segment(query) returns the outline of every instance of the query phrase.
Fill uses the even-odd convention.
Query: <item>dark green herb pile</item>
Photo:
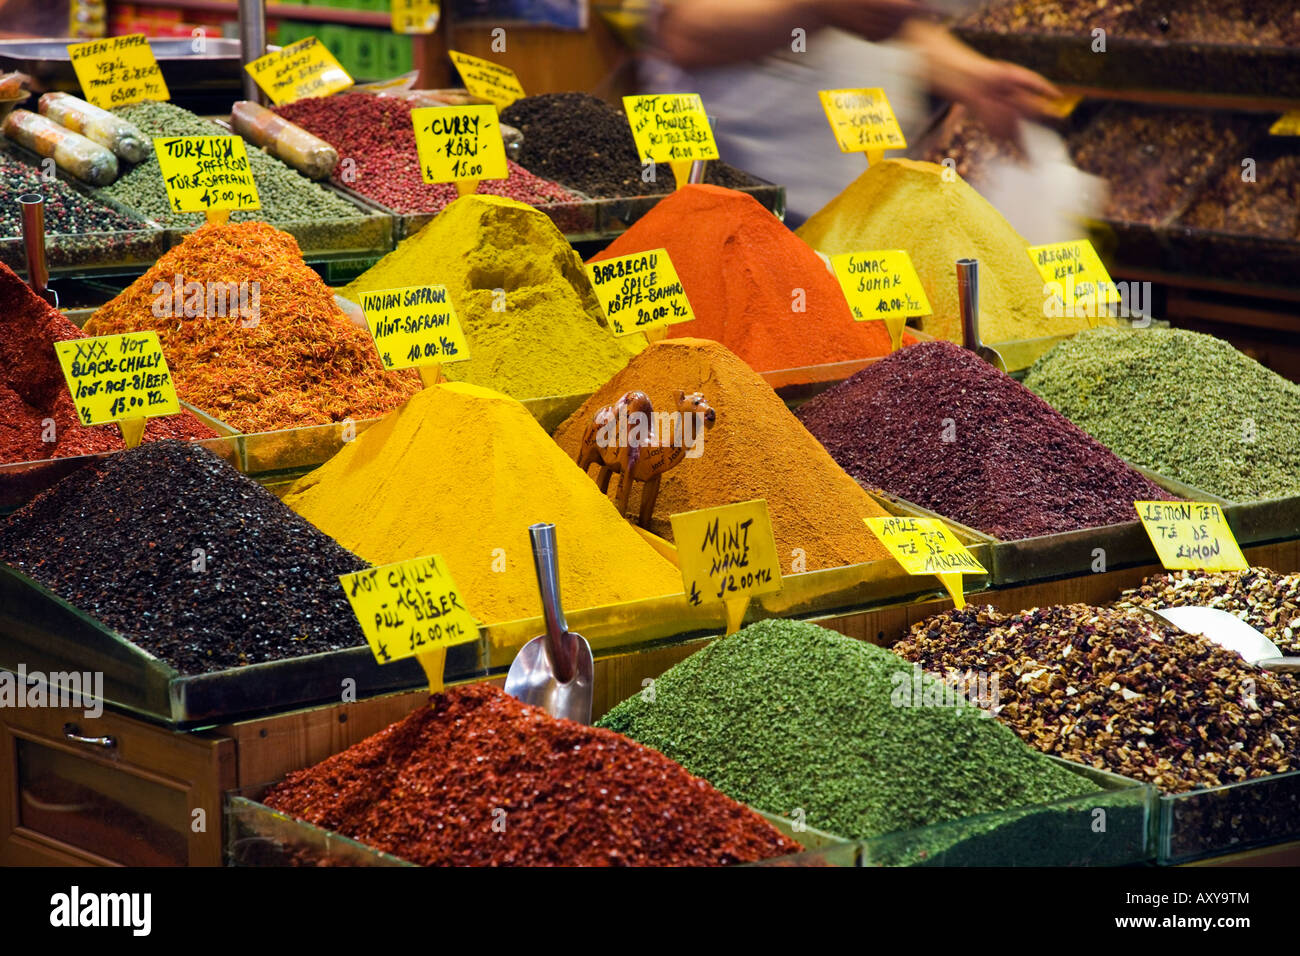
[[[910,706],[900,701],[900,688],[913,686],[914,668],[890,652],[802,621],[770,620],[718,640],[666,672],[650,688],[616,706],[599,723],[664,753],[732,797],[783,817],[802,809],[809,826],[843,836],[862,838],[1097,791],[1096,785],[1058,766],[1025,745],[1013,732],[973,706]],[[933,679],[921,677],[922,694]]]
[[[349,202],[308,179],[260,148],[246,142],[245,147],[257,186],[261,208],[257,210],[236,210],[231,213],[231,221],[265,221],[273,223],[307,222],[325,219],[362,217],[362,213]],[[123,174],[115,183],[96,191],[154,219],[169,226],[199,226],[206,220],[203,213],[176,213],[171,211],[156,156],[152,156]],[[231,135],[228,130],[170,103],[144,102],[117,108],[114,113],[135,125],[148,136],[176,136]]]
[[[276,497],[207,450],[167,440],[141,446],[84,467],[43,493],[0,524],[0,560],[42,583],[70,603],[182,672],[192,674],[352,647],[365,641],[336,577],[368,566],[283,505]]]
[[[1178,329],[1129,330],[1101,327],[1081,332],[1040,358],[1027,374],[1025,385],[1122,458],[1191,486],[1232,500],[1255,500],[1300,494],[1300,387],[1259,364],[1221,338]]]

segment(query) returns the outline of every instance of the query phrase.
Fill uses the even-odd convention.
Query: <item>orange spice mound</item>
[[[718,343],[697,339],[674,339],[655,343],[638,355],[558,428],[554,438],[572,458],[594,413],[633,389],[648,394],[657,412],[673,410],[672,391],[701,392],[717,414],[715,425],[703,434],[702,455],[685,460],[664,475],[649,531],[671,540],[671,514],[759,498],[766,499],[783,571],[789,573],[799,548],[809,571],[887,558],[888,554],[862,522],[864,517],[885,515],[884,511],[831,457],[760,376]],[[629,500],[629,513],[639,513],[641,485],[637,483]],[[613,496],[618,486],[615,479],[608,489]]]
[[[295,238],[261,222],[204,225],[167,253],[148,272],[94,314],[85,328],[94,336],[141,330],[157,331],[181,398],[246,433],[381,416],[404,401],[421,388],[417,372],[388,372],[382,367],[369,332],[352,324],[334,303],[333,295],[318,274],[304,263]],[[219,283],[237,285],[249,282],[246,314],[210,295]],[[182,284],[181,296],[172,295],[178,275]],[[256,299],[251,296],[252,283],[258,283]]]
[[[696,319],[669,327],[671,336],[705,338],[720,342],[757,371],[764,372],[851,360],[888,354],[892,347],[883,321],[855,322],[835,277],[813,250],[748,194],[711,185],[688,185],[671,194],[590,261],[596,261],[661,248],[667,249]],[[915,341],[905,334],[904,344]]]

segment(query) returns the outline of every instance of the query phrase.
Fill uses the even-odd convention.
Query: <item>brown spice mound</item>
[[[484,683],[450,689],[400,722],[315,766],[292,774],[265,797],[267,805],[422,865],[727,865],[797,852],[799,847],[750,810],[655,751],[612,732],[554,718]]]

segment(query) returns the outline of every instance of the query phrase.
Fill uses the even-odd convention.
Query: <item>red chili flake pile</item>
[[[0,263],[0,462],[32,461],[120,450],[124,448],[119,429],[112,425],[85,427],[80,424],[52,343],[85,337],[85,333],[32,291],[12,270]],[[191,440],[217,437],[215,433],[187,411],[175,416],[149,419],[143,441],[167,439]]]
[[[399,213],[436,213],[459,196],[453,183],[427,184],[422,178],[411,116],[412,106],[403,100],[363,93],[351,93],[325,98],[306,99],[274,108],[277,113],[334,146],[341,157],[332,179]],[[483,180],[477,191],[507,197],[533,206],[581,201],[579,197],[558,184],[530,173],[512,161],[508,161],[509,177],[504,180]]]
[[[265,797],[266,805],[422,865],[619,866],[642,865],[726,865],[788,854],[801,849],[756,814],[657,752],[615,733],[552,717],[484,683],[451,688],[400,722],[313,767],[293,773]]]

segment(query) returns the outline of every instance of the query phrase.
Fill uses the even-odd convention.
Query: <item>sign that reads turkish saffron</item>
[[[82,425],[89,426],[144,418],[178,414],[180,410],[174,384],[163,353],[157,333],[150,331],[101,336],[56,342],[54,348]]]
[[[877,88],[819,90],[819,96],[831,127],[842,152],[880,151],[905,148],[907,144],[893,110],[883,89]]]
[[[449,55],[470,94],[476,97],[487,100],[499,107],[504,108],[526,95],[517,75],[511,69],[488,60],[455,51],[449,51]]]
[[[479,639],[478,623],[468,610],[441,557],[434,555],[393,563],[339,576],[340,583],[377,661],[381,664]]]
[[[310,36],[247,63],[245,68],[276,106],[302,99],[327,96],[352,86],[354,81],[328,49],[316,37]]]
[[[587,264],[586,268],[597,296],[615,335],[621,336],[693,320],[694,316],[682,285],[666,249],[661,248]]]
[[[697,160],[715,160],[720,157],[712,129],[699,94],[649,94],[623,97],[623,103],[641,162],[689,162]]]
[[[361,306],[384,367],[391,370],[424,365],[447,364],[470,359],[468,344],[445,286],[414,286],[410,287],[362,293]]]
[[[1219,505],[1211,503],[1179,501],[1135,501],[1134,505],[1140,520],[1148,534],[1163,566],[1168,570],[1199,570],[1212,571],[1245,570],[1249,566]]]
[[[781,571],[766,501],[760,499],[672,515],[671,522],[685,593],[690,604],[747,602],[753,596],[782,590]]]
[[[396,34],[431,34],[436,30],[440,17],[440,3],[435,0],[391,0],[390,7],[391,29]]]
[[[147,37],[143,34],[131,34],[68,45],[67,50],[84,97],[92,105],[107,109],[147,100],[166,101],[171,97]]]
[[[256,186],[242,138],[235,136],[154,137],[153,144],[170,204],[175,212],[205,212],[209,210],[257,209],[260,205]]]
[[[965,606],[961,575],[965,573],[987,573],[979,562],[940,519],[903,517],[871,517],[863,519],[867,526],[909,575],[937,575],[959,609]]]
[[[462,180],[500,180],[508,178],[508,169],[496,106],[479,104],[467,106],[425,107],[413,109],[411,113],[423,181],[428,183],[451,182]]]

